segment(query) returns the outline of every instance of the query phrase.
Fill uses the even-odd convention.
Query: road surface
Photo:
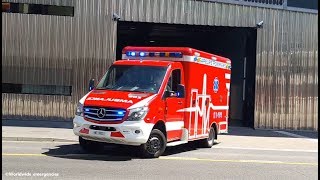
[[[102,154],[93,155],[87,154],[81,151],[77,143],[67,142],[49,142],[15,141],[2,141],[2,179],[91,179],[149,179],[172,179],[176,180],[181,179],[213,179],[262,180],[269,180],[273,179],[286,180],[295,180],[307,179],[314,180],[318,179],[318,151],[282,150],[274,150],[235,148],[218,148],[218,146],[208,149],[196,148],[195,144],[193,143],[167,149],[164,155],[157,159],[140,159],[132,148],[108,146]]]

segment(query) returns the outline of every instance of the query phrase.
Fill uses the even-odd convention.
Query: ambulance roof
[[[139,60],[129,60],[131,61],[125,60],[119,60],[114,62],[115,65],[134,65],[151,66],[167,66],[173,63],[174,62],[168,61],[162,61],[146,60],[141,61]],[[158,63],[155,63],[156,62]]]
[[[162,53],[160,52],[168,53],[172,52],[177,53],[181,53],[184,57],[184,55],[189,56],[197,56],[209,59],[215,59],[221,62],[227,62],[231,63],[230,59],[220,56],[202,51],[198,50],[188,47],[145,47],[131,46],[127,46],[122,50],[122,54],[125,54],[129,52],[138,52],[136,53],[143,52],[155,52]]]

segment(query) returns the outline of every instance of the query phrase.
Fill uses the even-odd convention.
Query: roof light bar
[[[140,52],[130,51],[126,52],[126,54],[128,57],[165,57],[182,58],[183,56],[184,55],[180,52]]]

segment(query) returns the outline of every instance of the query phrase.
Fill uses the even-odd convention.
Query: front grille
[[[100,107],[85,106],[84,109],[84,117],[87,118],[98,121],[121,121],[124,117],[126,113],[126,110],[118,108]]]

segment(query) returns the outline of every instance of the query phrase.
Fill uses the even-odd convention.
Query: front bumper
[[[145,123],[145,121],[125,121],[120,124],[98,124],[87,121],[82,117],[76,115],[73,121],[74,126],[73,130],[74,134],[88,140],[103,142],[119,144],[134,145],[138,146],[139,145],[146,143],[149,137],[154,124],[149,123]],[[112,131],[106,131],[90,129],[91,124],[92,125],[106,127],[112,127],[116,129]],[[135,132],[139,130],[139,133]]]

